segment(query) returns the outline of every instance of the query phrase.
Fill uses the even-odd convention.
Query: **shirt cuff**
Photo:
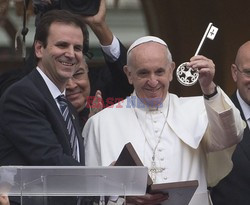
[[[111,60],[114,62],[115,61],[119,58],[120,54],[120,44],[117,38],[113,35],[113,39],[111,45],[105,46],[101,45],[101,47],[103,51],[109,58]]]

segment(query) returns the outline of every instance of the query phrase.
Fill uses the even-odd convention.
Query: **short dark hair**
[[[49,33],[49,29],[52,23],[57,22],[61,22],[67,24],[75,25],[80,28],[81,28],[83,35],[84,41],[87,40],[86,31],[87,29],[85,23],[82,21],[81,16],[77,15],[65,10],[52,10],[45,13],[40,20],[36,28],[35,37],[34,36],[34,41],[38,41],[42,42],[43,46],[46,47],[47,45],[47,41]],[[86,42],[83,42],[83,46],[84,44]]]

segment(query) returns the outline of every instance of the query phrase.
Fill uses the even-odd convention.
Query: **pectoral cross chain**
[[[166,168],[158,167],[157,167],[155,162],[154,159],[151,163],[151,166],[149,170],[150,174],[150,176],[153,182],[155,183],[156,181],[156,174],[159,173],[163,172],[165,169]]]

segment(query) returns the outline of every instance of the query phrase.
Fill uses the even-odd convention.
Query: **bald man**
[[[212,189],[211,194],[214,205],[233,205],[237,204],[242,205],[249,205],[250,199],[250,137],[250,133],[249,129],[250,125],[250,41],[248,41],[239,48],[236,56],[235,61],[231,66],[231,71],[234,82],[236,83],[237,89],[234,93],[231,98],[236,107],[239,109],[242,117],[247,123],[247,126],[244,131],[243,139],[237,146],[232,158],[234,165],[232,170],[229,175],[222,180],[220,182],[217,186]]]

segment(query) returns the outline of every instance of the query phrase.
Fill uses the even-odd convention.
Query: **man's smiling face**
[[[44,45],[39,41],[35,43],[35,47],[36,55],[38,59],[38,65],[43,71],[52,81],[56,85],[59,87],[66,84],[67,81],[72,77],[80,63],[83,56],[82,52],[83,46],[83,34],[81,28],[78,27],[72,24],[68,24],[57,22],[55,22],[50,25],[49,34],[47,40],[47,46]]]

